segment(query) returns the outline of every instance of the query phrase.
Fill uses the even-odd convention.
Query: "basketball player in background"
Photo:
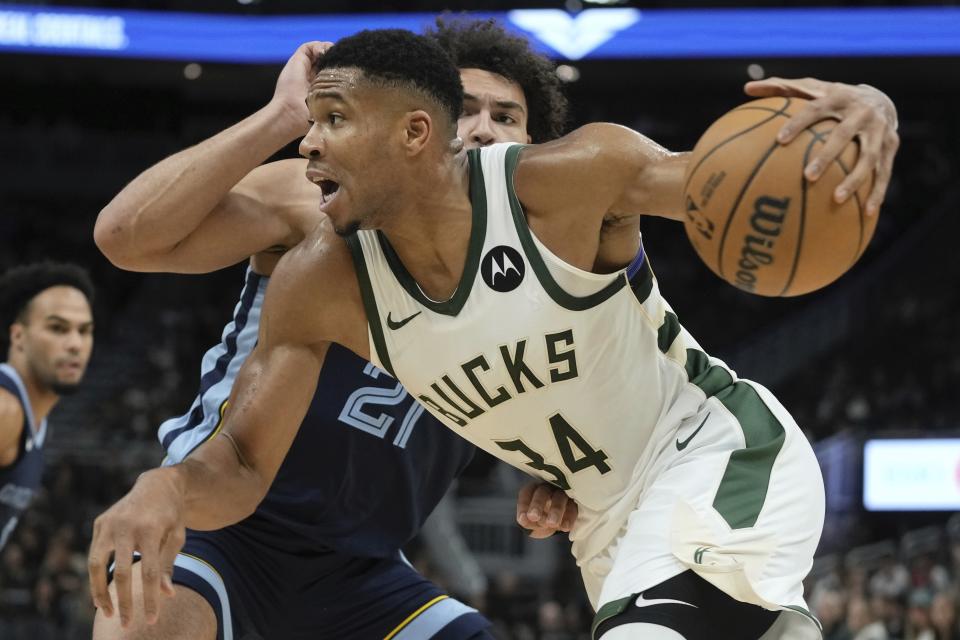
[[[97,567],[99,566],[98,557],[96,553],[95,554],[96,549],[93,549],[91,555],[91,569],[94,573],[98,571]],[[242,138],[244,131],[238,127],[238,130],[233,133],[240,134],[236,137]],[[98,600],[98,603],[102,606],[106,605],[105,604],[104,600]],[[198,451],[202,450],[208,445],[203,445]],[[249,197],[252,191],[247,191],[246,194]],[[223,148],[221,150],[223,153],[229,149]],[[665,209],[672,210],[671,207],[664,207]],[[219,142],[225,143],[227,140],[222,140]],[[121,551],[120,557],[124,557],[124,555]],[[215,440],[209,441],[212,443],[218,439],[213,439]],[[209,179],[209,175],[204,177]],[[255,218],[251,217],[251,222]],[[123,597],[121,597],[121,602],[123,602]],[[395,321],[394,322],[395,324],[399,324]],[[654,208],[650,210],[656,210]],[[106,535],[112,535],[111,533]],[[280,410],[283,411],[282,407]],[[121,612],[123,609],[121,607]],[[469,94],[469,89],[468,92]],[[109,519],[104,519],[107,520]]]
[[[275,481],[253,516],[220,531],[189,531],[171,577],[176,598],[163,608],[154,626],[139,608],[125,631],[118,620],[96,616],[95,639],[212,638],[447,638],[451,640],[485,637],[486,621],[473,610],[448,597],[399,558],[398,549],[412,537],[474,453],[473,447],[430,416],[394,379],[344,349],[334,349],[320,376],[319,390]],[[174,197],[160,189],[164,197],[129,201],[122,209],[107,207],[97,222],[97,240],[106,255],[123,268],[138,270],[191,271],[229,265],[251,254],[243,293],[221,342],[205,354],[201,370],[201,392],[188,412],[162,424],[158,434],[170,464],[179,463],[219,429],[234,377],[256,342],[261,308],[272,270],[285,251],[299,242],[318,222],[315,187],[303,179],[305,160],[281,161],[255,170],[209,211],[201,211],[208,185],[193,193],[179,180]],[[439,24],[433,37],[462,60],[461,77],[469,95],[460,134],[468,148],[499,142],[545,142],[560,136],[568,109],[551,62],[531,51],[528,42],[489,22]],[[523,491],[542,497],[542,517],[529,525],[535,538],[570,529],[577,510],[562,491],[540,481]],[[298,94],[306,97],[310,79],[311,56],[295,56],[281,75],[280,85],[299,79]],[[116,574],[118,588],[130,580],[139,594],[142,574],[137,564],[131,577]],[[161,162],[171,168],[205,144]],[[141,176],[122,195],[143,188]],[[214,234],[203,226],[211,221],[221,225]],[[324,46],[309,51],[314,57]]]
[[[9,343],[5,362],[0,365],[0,550],[6,544],[20,517],[40,487],[44,468],[43,450],[47,433],[47,417],[62,396],[75,393],[83,378],[93,347],[93,320],[91,306],[94,288],[87,272],[77,265],[42,262],[12,268],[0,277],[0,312]]]

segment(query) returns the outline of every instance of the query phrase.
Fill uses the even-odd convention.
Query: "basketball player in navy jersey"
[[[0,364],[0,550],[6,544],[21,515],[40,486],[44,467],[43,449],[47,433],[47,416],[62,396],[73,393],[81,382],[93,348],[93,321],[91,307],[94,288],[86,271],[76,265],[45,262],[12,268],[0,277],[0,311],[9,340],[6,362]]]
[[[275,163],[257,170],[238,184],[229,180],[239,180],[243,174],[238,172],[240,162],[235,162],[238,154],[271,153],[267,149],[286,133],[277,121],[278,114],[261,113],[180,156],[177,162],[162,163],[139,178],[114,202],[120,207],[122,199],[130,199],[150,188],[165,189],[164,197],[168,204],[183,196],[191,189],[191,171],[176,170],[194,167],[202,170],[195,178],[207,191],[193,185],[207,200],[208,210],[198,211],[198,205],[186,199],[180,201],[181,207],[170,207],[171,215],[193,215],[194,219],[184,227],[191,231],[186,242],[170,241],[170,236],[157,238],[156,232],[163,234],[161,227],[154,227],[154,233],[144,234],[158,243],[155,252],[135,257],[155,269],[173,254],[182,257],[192,255],[197,262],[190,270],[201,270],[213,267],[219,261],[229,257],[228,251],[236,251],[237,247],[226,247],[211,240],[225,238],[224,230],[233,225],[247,223],[267,236],[278,235],[275,230],[268,233],[270,223],[283,226],[283,222],[265,220],[258,209],[243,210],[242,203],[262,208],[264,194],[270,194],[268,184],[280,192],[296,195],[299,191],[295,181],[284,182],[290,169],[282,167],[283,163]],[[163,559],[158,560],[154,552],[156,579],[144,589],[148,610],[157,605],[155,598],[160,579],[156,568],[163,565]],[[214,199],[211,194],[214,187],[223,188],[236,207],[228,220],[224,209],[216,209],[224,197],[223,193]],[[97,576],[102,576],[101,559],[93,550],[91,557],[91,571],[96,588],[100,586]],[[98,237],[100,241],[125,232],[122,224],[111,229],[108,225]],[[128,609],[133,600],[130,593],[118,593],[121,612]],[[131,540],[139,535],[135,531],[132,536],[123,536],[124,548],[116,547],[121,558],[125,556],[124,549],[135,547]],[[262,242],[264,235],[251,230],[249,241]],[[109,611],[109,598],[98,597],[98,605]],[[190,254],[202,246],[209,246],[209,251],[202,255]],[[201,515],[195,522],[200,526],[208,526]],[[301,51],[306,55],[311,55],[311,47],[307,46]],[[122,263],[125,258],[121,252],[114,260]],[[511,100],[496,100],[492,103],[497,106]],[[200,242],[207,233],[209,245]],[[223,495],[224,500],[229,502],[234,496]],[[478,96],[486,96],[488,92],[479,90]],[[214,512],[225,504],[210,507]],[[111,518],[103,518],[100,523],[110,522]],[[212,213],[209,208],[211,201],[215,208]],[[124,591],[123,585],[118,584],[119,591]],[[205,223],[198,227],[198,218]],[[170,487],[170,491],[177,492],[177,487]],[[174,546],[163,543],[164,548]],[[472,94],[469,85],[466,93]],[[278,94],[282,89],[278,83]],[[152,589],[154,594],[146,595]],[[135,599],[140,600],[139,592]],[[479,76],[487,80],[492,78]]]
[[[488,622],[474,610],[448,597],[399,558],[398,549],[412,537],[474,453],[473,447],[435,421],[393,378],[344,349],[336,348],[322,373],[318,393],[276,480],[255,513],[241,523],[219,531],[189,531],[172,576],[175,598],[152,627],[140,611],[125,631],[117,619],[96,618],[95,639],[128,638],[284,638],[447,638],[454,640],[485,637]],[[98,225],[98,242],[111,259],[127,269],[185,271],[225,266],[252,252],[243,292],[221,341],[202,360],[200,393],[188,412],[161,425],[159,435],[168,464],[178,463],[218,431],[237,372],[257,341],[260,311],[272,270],[284,251],[310,230],[318,218],[313,187],[302,179],[303,160],[292,160],[264,168],[275,176],[278,166],[289,180],[252,175],[216,206],[213,216],[232,222],[249,211],[262,228],[237,227],[214,236],[195,233],[177,217],[187,208],[177,205],[133,221],[106,209]],[[434,37],[463,61],[463,81],[470,95],[460,133],[468,148],[506,141],[546,141],[560,136],[568,108],[550,61],[530,51],[527,41],[510,35],[492,22],[439,24]],[[524,522],[536,538],[570,529],[577,511],[563,492],[545,483],[530,483],[522,495],[536,497],[542,517]],[[132,240],[158,237],[166,237],[170,252],[147,252]],[[127,242],[102,232],[108,223],[131,226]],[[142,572],[135,565],[132,577],[116,574],[118,587],[131,578],[138,593]],[[309,56],[295,57],[281,77],[281,85],[301,61],[310,64]],[[302,74],[301,94],[305,96],[310,74]],[[244,199],[253,199],[261,208],[253,212]]]

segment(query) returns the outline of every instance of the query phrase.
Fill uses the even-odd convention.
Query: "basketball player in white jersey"
[[[82,380],[93,348],[93,321],[91,307],[94,289],[87,272],[77,265],[42,262],[15,267],[0,276],[0,315],[9,340],[6,361],[0,364],[0,550],[6,544],[20,517],[40,487],[45,464],[43,451],[47,433],[47,417],[62,396],[74,393]]]
[[[154,571],[167,571],[184,523],[193,528],[222,527],[250,513],[270,483],[306,409],[329,342],[339,342],[394,373],[440,420],[494,454],[566,489],[581,505],[574,546],[592,601],[600,610],[596,632],[606,638],[643,637],[739,637],[816,637],[816,625],[803,613],[800,581],[809,567],[822,516],[822,486],[812,453],[789,416],[763,388],[739,380],[684,332],[659,293],[627,212],[677,210],[683,160],[620,126],[590,125],[552,144],[526,148],[499,146],[466,156],[456,153],[455,126],[461,99],[455,70],[429,43],[404,31],[366,32],[338,43],[324,58],[308,102],[315,125],[302,144],[310,180],[320,185],[326,221],[279,263],[264,309],[259,347],[241,373],[223,432],[180,465],[145,473],[130,494],[97,521],[90,559],[92,585],[98,607],[112,610],[101,567],[114,549],[121,564],[137,548]],[[601,229],[624,230],[618,243],[600,243]],[[122,607],[129,607],[130,593],[118,597]]]
[[[391,555],[427,516],[473,448],[427,415],[409,422],[408,413],[424,409],[412,399],[380,405],[371,392],[395,392],[396,382],[383,374],[386,386],[373,389],[365,367],[341,351],[344,360],[328,357],[323,375],[338,384],[322,386],[270,493],[250,519],[214,532],[189,531],[173,576],[175,598],[150,626],[148,612],[138,609],[128,622],[97,615],[93,639],[221,638],[384,637],[424,639],[431,628],[437,640],[471,638],[483,621],[454,599],[439,600],[433,586]],[[189,270],[212,253],[245,250],[257,241],[261,250],[251,257],[245,290],[222,344],[214,349],[200,378],[207,381],[191,411],[162,425],[159,436],[168,453],[165,464],[174,464],[216,430],[221,404],[230,390],[229,371],[236,371],[255,343],[259,311],[270,274],[285,250],[300,240],[318,222],[315,187],[303,179],[305,159],[263,167],[273,180],[250,174],[236,190],[255,197],[258,209],[250,224],[222,227],[216,237],[193,232],[197,216],[206,216],[181,178],[177,195],[142,188],[145,176],[135,179],[118,198],[124,206],[107,206],[99,218],[95,236],[107,256],[130,270]],[[568,109],[551,61],[531,51],[528,42],[490,21],[439,22],[431,36],[463,64],[462,79],[470,99],[461,117],[465,145],[471,148],[496,142],[542,142],[559,137]],[[532,482],[521,491],[543,515],[526,523],[538,539],[571,528],[577,508],[560,489],[541,481]],[[372,437],[370,423],[351,436],[359,419],[342,407],[367,397],[364,415],[375,414],[381,424],[414,424],[416,433],[399,448],[387,438]],[[281,75],[281,84],[299,77],[300,87],[290,90],[306,97],[312,75],[312,58],[330,43],[314,43],[295,54]],[[158,175],[197,151],[191,148],[166,160],[148,173],[155,187]],[[216,206],[216,218],[244,208],[237,199],[227,198]],[[117,575],[117,585],[129,578],[137,594],[143,579],[137,563],[130,577]],[[383,477],[393,480],[390,500],[368,500],[383,491]],[[364,460],[352,465],[344,459],[348,451]],[[307,112],[301,98],[304,117],[296,124],[306,132]],[[491,73],[505,79],[491,84]]]

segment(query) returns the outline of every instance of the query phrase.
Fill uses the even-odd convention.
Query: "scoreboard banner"
[[[630,8],[591,8],[572,14],[556,8],[474,13],[470,17],[498,19],[509,29],[529,38],[537,50],[560,60],[601,59],[636,59],[808,57],[960,56],[960,7],[929,7],[641,10]],[[0,52],[180,60],[197,62],[282,63],[300,43],[311,40],[336,40],[366,28],[402,28],[421,32],[435,21],[435,13],[392,13],[260,16],[50,7],[0,4]]]
[[[960,511],[960,438],[942,439],[869,439],[864,445],[863,486],[863,500],[865,508],[872,511]]]

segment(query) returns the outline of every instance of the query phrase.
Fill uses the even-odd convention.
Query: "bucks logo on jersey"
[[[579,377],[572,329],[560,332],[545,335],[543,339],[547,358],[547,367],[541,368],[527,356],[527,339],[516,340],[513,345],[501,345],[495,355],[491,354],[495,372],[508,374],[494,381],[482,381],[480,377],[490,378],[491,362],[482,352],[460,366],[460,371],[443,375],[428,385],[440,402],[424,392],[417,396],[422,402],[460,426],[464,426],[487,411],[533,389],[539,389],[548,384],[571,380]]]

